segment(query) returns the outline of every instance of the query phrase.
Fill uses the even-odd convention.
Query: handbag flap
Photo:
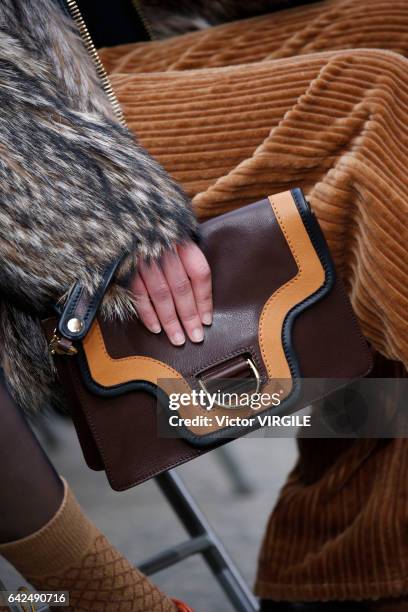
[[[89,392],[102,398],[111,398],[138,390],[155,395],[168,407],[167,398],[174,394],[216,390],[218,384],[235,389],[238,381],[240,389],[279,395],[279,407],[269,405],[258,412],[282,413],[292,407],[299,408],[299,386],[301,377],[330,379],[333,390],[344,382],[365,375],[371,367],[371,356],[335,270],[321,230],[300,189],[292,189],[202,223],[200,229],[199,243],[209,262],[212,272],[214,309],[213,324],[205,329],[204,341],[198,344],[188,341],[181,347],[172,346],[164,334],[152,335],[136,318],[126,322],[96,320],[82,342],[78,360],[82,378]],[[178,432],[194,445],[209,445],[223,436],[237,436],[236,430],[213,419],[209,425],[194,417],[207,413],[202,405],[191,401],[179,406],[177,414],[183,421]],[[234,408],[234,416],[246,417],[253,414],[252,407],[245,405]],[[231,416],[231,408],[218,404],[213,407],[213,414]],[[303,406],[314,399],[308,392],[302,398]],[[138,402],[136,393],[129,396],[129,401]]]

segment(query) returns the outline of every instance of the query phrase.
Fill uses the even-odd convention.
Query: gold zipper
[[[131,0],[131,2],[136,12],[143,24],[151,40],[153,40],[156,38],[150,23],[146,17],[144,10],[142,7],[142,5],[139,0]]]
[[[76,0],[65,0],[72,18],[76,24],[86,49],[94,63],[95,67],[103,89],[107,96],[112,106],[114,112],[119,122],[124,126],[127,125],[119,102],[113,90],[111,83],[104,67],[101,61],[88,29],[83,18],[77,3]]]

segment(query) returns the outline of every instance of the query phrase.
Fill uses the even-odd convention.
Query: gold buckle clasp
[[[261,385],[261,377],[257,368],[253,362],[251,358],[246,358],[246,362],[254,375],[254,379],[256,384],[256,388],[251,394],[251,396],[256,394],[260,391]],[[227,404],[219,402],[215,402],[218,407],[229,409],[242,409],[242,404],[233,404],[231,403]],[[203,381],[201,377],[198,377],[198,382],[201,388],[206,394],[208,396],[212,395],[208,389],[205,382]]]

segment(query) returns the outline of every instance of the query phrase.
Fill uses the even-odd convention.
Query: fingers
[[[139,265],[139,272],[155,310],[158,318],[164,330],[172,343],[177,346],[184,344],[185,340],[185,336],[177,315],[171,292],[163,272],[155,261],[149,265],[142,261]]]
[[[173,251],[166,254],[162,260],[162,269],[172,294],[176,309],[182,324],[189,338],[194,342],[202,342],[204,335],[202,324],[197,308],[192,286],[189,278],[177,252]]]
[[[213,311],[212,294],[211,271],[208,263],[203,253],[195,243],[191,242],[187,244],[177,247],[177,251],[181,262],[184,268],[186,273],[190,279],[193,290],[198,313],[203,324],[208,325],[212,324],[212,315]]]
[[[136,297],[137,309],[140,319],[149,330],[158,334],[162,327],[173,345],[182,345],[185,341],[184,329],[189,338],[193,342],[201,342],[204,337],[203,324],[210,325],[212,321],[212,298],[211,273],[207,260],[197,245],[191,242],[174,250],[166,252],[159,263],[148,264],[141,261],[138,266],[138,273],[132,284],[132,288]]]
[[[158,334],[161,330],[161,326],[151,301],[145,285],[139,273],[136,275],[132,282],[132,290],[136,299],[136,306],[139,317],[145,326],[152,332]]]

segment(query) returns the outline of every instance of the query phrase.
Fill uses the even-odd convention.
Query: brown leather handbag
[[[97,292],[91,296],[78,284],[74,287],[57,322],[48,321],[46,326],[60,379],[65,390],[87,464],[94,469],[105,470],[111,486],[117,490],[127,489],[164,471],[196,457],[214,447],[260,426],[251,406],[238,403],[225,405],[220,400],[211,411],[212,423],[204,418],[210,414],[203,405],[186,400],[176,413],[170,409],[169,399],[174,392],[191,398],[193,390],[206,396],[221,390],[234,391],[236,397],[278,393],[279,404],[270,403],[257,410],[257,415],[280,415],[298,410],[319,398],[314,386],[303,384],[307,379],[326,379],[325,394],[334,391],[349,381],[366,375],[372,367],[371,354],[334,267],[328,248],[318,223],[300,189],[296,188],[201,223],[199,244],[208,259],[213,276],[214,318],[201,344],[187,343],[181,347],[173,347],[164,334],[152,335],[136,318],[125,323],[101,320],[97,315],[98,307],[113,275],[117,264],[111,266]],[[230,426],[231,416],[247,419],[248,427]],[[169,426],[170,416],[178,418],[176,431]]]

